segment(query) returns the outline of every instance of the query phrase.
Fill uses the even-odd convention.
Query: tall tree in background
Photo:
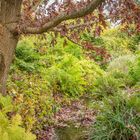
[[[123,24],[127,25],[130,24],[136,24],[136,30],[139,31],[140,29],[140,11],[139,4],[134,0],[82,0],[78,1],[74,0],[19,0],[0,0],[0,86],[0,93],[1,91],[4,95],[6,91],[6,82],[9,69],[11,63],[13,58],[15,49],[21,34],[41,34],[47,32],[61,33],[63,36],[67,36],[68,33],[72,38],[77,38],[76,33],[78,33],[78,29],[82,29],[83,32],[86,29],[90,29],[94,25],[96,25],[95,32],[98,35],[101,30],[101,24],[104,28],[106,25],[106,20],[110,19],[110,21],[114,22],[119,21]],[[73,21],[69,19],[76,19]],[[69,23],[65,21],[70,20]]]

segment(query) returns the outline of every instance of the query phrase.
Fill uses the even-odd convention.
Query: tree
[[[83,28],[83,29],[91,27],[94,23],[100,22],[103,26],[107,26],[105,20],[109,18],[113,21],[117,21],[121,20],[122,23],[132,23],[136,24],[137,29],[139,29],[140,13],[140,9],[138,4],[133,0],[82,0],[80,1],[72,0],[18,0],[0,0],[0,86],[1,84],[0,90],[4,95],[6,91],[6,82],[10,65],[12,61],[14,54],[15,49],[21,34],[40,34],[46,32],[53,32],[55,33],[59,32],[65,36],[69,31],[73,32],[75,28]],[[71,19],[77,19],[71,22],[65,22]],[[100,30],[99,26],[95,32],[99,32]],[[95,13],[94,15],[93,11],[98,8]]]

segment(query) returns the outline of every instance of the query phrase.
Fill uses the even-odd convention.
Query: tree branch
[[[79,18],[91,13],[92,12],[98,7],[98,5],[105,1],[106,0],[92,0],[89,4],[79,10],[75,10],[68,14],[69,13],[65,12],[60,13],[60,15],[55,18],[51,21],[50,21],[42,26],[43,27],[28,27],[25,29],[21,29],[22,32],[26,34],[38,34],[46,32],[60,24],[62,22],[70,19],[74,19]]]
[[[37,7],[44,1],[42,0],[38,0],[35,4],[31,9],[31,11],[36,11]]]
[[[85,27],[93,25],[95,22],[96,21],[89,21],[91,22],[81,23],[79,24],[66,26],[66,30],[68,31],[69,30],[79,29]],[[48,31],[58,32],[61,32],[63,29],[62,28],[58,26],[59,27],[56,27],[51,30]]]

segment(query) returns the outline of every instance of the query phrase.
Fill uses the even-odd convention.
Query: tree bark
[[[15,49],[18,41],[18,35],[17,35],[13,32],[12,32],[16,27],[19,21],[20,17],[20,12],[21,4],[22,0],[0,0],[0,91],[4,96],[6,93],[6,83],[10,66],[13,58]]]
[[[12,61],[14,53],[14,51],[16,47],[18,39],[17,37],[13,36],[13,34],[12,34],[4,27],[2,27],[2,34],[0,34],[0,92],[3,94],[7,93],[6,92],[6,82],[10,65]]]

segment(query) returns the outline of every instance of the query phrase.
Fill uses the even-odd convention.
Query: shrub
[[[95,83],[95,89],[94,89],[96,97],[98,98],[102,98],[107,96],[114,95],[119,91],[120,91],[120,89],[123,85],[123,83],[119,82],[120,81],[111,76],[106,74],[107,75],[104,75],[98,78],[97,79]]]
[[[49,82],[49,87],[53,90],[54,94],[56,91],[72,97],[74,97],[82,95],[85,91],[89,91],[93,84],[97,76],[101,75],[103,72],[95,63],[87,60],[80,60],[72,55],[70,54],[68,54],[64,56],[62,61],[61,61],[57,64],[51,67],[47,70],[47,78]]]
[[[15,69],[17,68],[24,71],[30,72],[39,71],[40,67],[43,64],[39,63],[39,59],[41,59],[41,56],[36,51],[33,44],[30,40],[24,40],[26,39],[22,40],[18,43],[18,45],[16,49],[16,56],[13,67],[10,69]]]
[[[116,96],[106,99],[104,99],[104,103],[101,110],[96,119],[96,122],[93,124],[91,133],[90,140],[131,140],[131,139],[135,140],[139,140],[140,138],[140,116],[138,108],[140,109],[139,103],[140,99],[140,97],[133,97],[133,101],[130,97],[130,99],[125,98],[127,97],[120,96]]]
[[[10,76],[8,82],[8,89],[9,95],[13,97],[14,99],[14,105],[18,107],[18,111],[21,116],[22,116],[24,124],[25,127],[29,130],[41,129],[45,123],[49,123],[52,121],[51,118],[51,117],[56,111],[59,106],[55,101],[47,86],[47,82],[43,77],[45,76],[40,74],[29,74],[29,73],[17,70],[12,74]]]
[[[21,40],[18,44],[18,45],[16,49],[16,57],[25,61],[26,62],[34,62],[34,61],[39,59],[39,56],[35,50],[34,46],[32,42],[28,40]]]
[[[95,45],[104,47],[107,51],[111,54],[112,58],[115,58],[121,55],[123,55],[130,54],[136,50],[137,50],[137,46],[139,42],[139,36],[135,35],[133,36],[129,36],[127,33],[123,32],[122,33],[122,29],[121,25],[120,28],[118,25],[118,27],[107,30],[104,30],[104,31],[100,36],[95,38],[90,35],[88,35],[88,37],[84,38],[87,40],[94,43]]]
[[[4,97],[0,95],[0,109],[1,107],[0,114],[0,139],[3,140],[35,140],[35,135],[31,134],[33,133],[27,132],[26,131],[23,127],[21,127],[21,123],[22,124],[20,115],[15,115],[10,118],[8,114],[13,111],[13,105],[12,105],[10,97]]]
[[[129,72],[129,73],[133,80],[134,84],[138,82],[140,82],[140,57],[138,57],[133,66],[133,68],[132,66]]]
[[[107,70],[109,72],[119,71],[119,72],[123,73],[128,74],[130,69],[133,65],[136,59],[136,56],[134,55],[125,55],[121,56],[117,58],[110,62],[108,67]]]
[[[78,59],[71,55],[66,55],[62,58],[64,59],[59,62],[59,63],[54,65],[48,69],[46,74],[50,85],[49,85],[52,90],[53,88],[53,92],[58,92],[67,94],[71,96],[73,96],[77,94],[79,94],[85,90],[81,86],[85,84],[83,77],[82,79],[82,75],[81,71],[82,67],[81,66],[77,64],[78,60]]]
[[[124,27],[118,27],[113,29],[112,29],[104,31],[104,32],[101,37],[102,38],[104,43],[103,45],[111,54],[113,58],[115,58],[121,55],[123,55],[130,54],[136,50],[137,50],[137,47],[138,41],[134,39],[136,39],[136,36],[129,36],[126,32],[122,32],[122,28]]]
[[[63,44],[64,43],[63,39],[58,39],[58,43],[54,46],[56,47],[50,47],[46,46],[47,48],[47,52],[45,56],[44,57],[46,64],[47,67],[50,67],[55,64],[58,63],[63,60],[64,55],[71,55],[80,60],[81,59],[85,56],[84,55],[82,50],[83,49],[79,47],[81,46],[75,45],[76,44],[69,42],[71,41],[67,41],[67,46],[64,47]]]
[[[133,66],[136,60],[136,56],[134,55],[123,55],[125,56],[121,56],[115,59],[109,63],[107,70],[108,75],[112,76],[113,77],[118,80],[119,80],[119,82],[124,84],[125,87],[128,86],[126,87],[130,86],[130,88],[133,84],[133,81],[131,76],[130,76],[129,72]]]

